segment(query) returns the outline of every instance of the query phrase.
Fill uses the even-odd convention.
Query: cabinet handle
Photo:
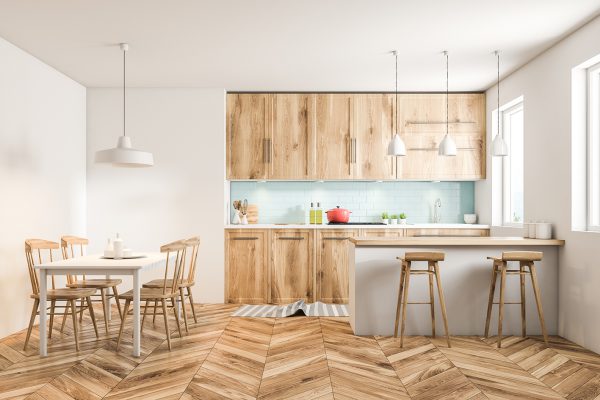
[[[269,162],[268,157],[268,140],[269,139],[265,138],[263,140],[263,161],[264,163],[268,163]]]
[[[231,238],[231,240],[257,240],[260,238],[256,237],[234,237],[236,238]]]
[[[351,238],[349,237],[324,237],[321,239],[326,240],[348,240]]]
[[[267,140],[267,162],[270,163],[272,162],[272,140],[273,139],[269,138]]]
[[[304,237],[280,237],[277,239],[282,240],[304,240]]]
[[[357,139],[355,138],[353,138],[353,162],[356,163],[357,161]]]

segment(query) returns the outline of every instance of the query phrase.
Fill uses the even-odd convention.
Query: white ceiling
[[[301,91],[388,91],[394,88],[394,61],[389,51],[396,48],[399,52],[399,89],[406,91],[445,90],[444,60],[441,51],[447,48],[450,58],[450,90],[482,90],[492,85],[496,76],[493,49],[502,50],[502,75],[519,67],[595,16],[600,12],[600,0],[322,0],[173,0],[0,0],[0,36],[11,42],[88,87],[120,86],[121,80],[121,54],[117,44],[129,41],[128,66],[129,86],[168,87],[222,87],[228,90]]]

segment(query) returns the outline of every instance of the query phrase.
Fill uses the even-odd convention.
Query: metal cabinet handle
[[[324,237],[321,239],[326,240],[348,240],[351,238],[347,237]]]
[[[357,140],[358,139],[354,138],[352,140],[352,157],[353,161],[351,162],[356,163],[357,161]]]
[[[280,237],[277,239],[282,240],[304,240],[304,237]]]
[[[260,238],[256,237],[234,237],[236,238],[231,238],[231,240],[257,240]]]
[[[264,137],[263,142],[263,162],[268,164],[269,160],[268,143],[268,139]]]
[[[272,140],[273,139],[269,138],[267,140],[267,162],[270,163],[272,162]]]

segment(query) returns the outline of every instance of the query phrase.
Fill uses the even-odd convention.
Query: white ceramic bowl
[[[477,215],[475,214],[464,214],[464,222],[467,224],[475,224],[477,220]]]

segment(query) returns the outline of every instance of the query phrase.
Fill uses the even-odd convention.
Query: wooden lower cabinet
[[[489,229],[465,229],[437,228],[413,228],[405,230],[405,236],[413,237],[424,236],[430,236],[434,237],[437,236],[444,237],[442,236],[461,237],[468,237],[489,236]]]
[[[316,300],[327,303],[348,303],[349,299],[349,286],[348,277],[349,273],[348,269],[349,263],[349,238],[358,235],[358,230],[348,230],[332,229],[330,230],[320,229],[316,231],[317,238],[316,241]]]
[[[396,238],[404,236],[404,229],[400,228],[392,228],[390,229],[363,229],[359,232],[361,237],[374,238]]]
[[[308,302],[313,302],[313,272],[314,268],[313,255],[313,242],[314,230],[300,230],[282,229],[272,231],[270,273],[270,303],[288,303],[303,299]]]
[[[268,302],[268,265],[269,243],[267,230],[253,230],[246,229],[238,231],[225,231],[226,274],[226,297],[228,302],[235,303],[264,304]]]

